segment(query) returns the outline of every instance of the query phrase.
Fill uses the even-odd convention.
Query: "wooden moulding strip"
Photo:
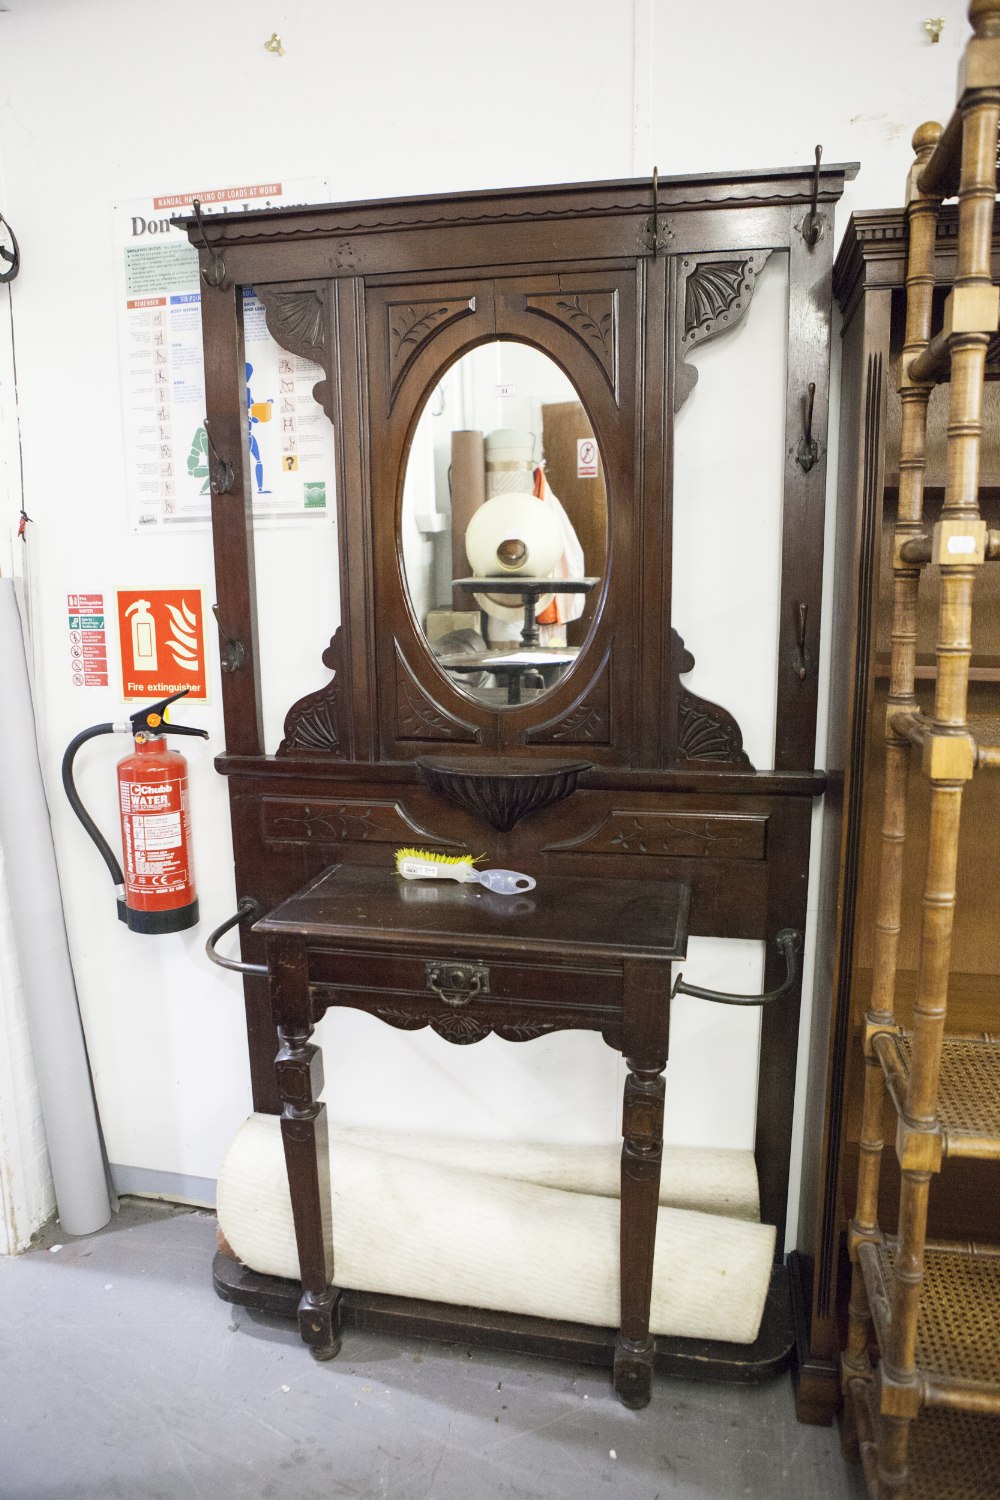
[[[908,187],[908,236],[905,337],[899,391],[902,409],[890,669],[886,730],[886,771],[875,926],[872,990],[867,1017],[868,1026],[892,1026],[900,930],[910,746],[892,730],[892,713],[917,710],[914,688],[917,639],[917,590],[921,570],[900,560],[900,546],[923,534],[923,496],[926,462],[927,410],[931,386],[913,382],[906,373],[909,361],[923,351],[930,337],[939,200],[918,191],[913,183],[937,143],[941,128],[932,122],[919,127],[911,140],[916,156]],[[856,1205],[851,1227],[851,1245],[858,1248],[877,1228],[885,1090],[882,1069],[875,1055],[868,1055],[866,1062]],[[854,1247],[847,1345],[843,1365],[846,1376],[865,1376],[870,1370],[868,1351],[869,1314],[864,1277]]]

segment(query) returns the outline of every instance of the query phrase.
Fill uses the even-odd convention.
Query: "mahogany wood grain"
[[[683,681],[701,647],[672,616],[673,420],[680,398],[700,399],[685,351],[703,338],[721,338],[746,312],[757,271],[775,251],[790,256],[788,447],[804,381],[817,383],[814,434],[824,452],[832,234],[807,250],[799,228],[811,201],[813,168],[805,167],[660,179],[660,242],[651,244],[652,183],[629,180],[212,216],[213,249],[224,257],[228,286],[203,298],[209,423],[236,468],[238,499],[219,497],[214,505],[217,589],[224,624],[249,647],[249,667],[224,678],[227,746],[216,767],[229,778],[237,890],[271,912],[336,862],[374,872],[401,843],[486,853],[492,863],[531,871],[542,889],[590,881],[607,903],[630,882],[690,885],[692,932],[772,941],[780,926],[804,926],[809,808],[827,783],[814,766],[815,681],[789,680],[789,609],[809,602],[809,653],[818,659],[823,464],[805,476],[790,456],[786,464],[776,767],[753,771],[727,708],[697,698]],[[573,380],[599,442],[609,504],[607,565],[577,663],[550,691],[519,707],[495,711],[478,704],[436,666],[413,623],[400,568],[397,516],[413,422],[444,368],[467,348],[498,336],[524,340],[553,357]],[[278,344],[321,363],[320,399],[335,431],[341,622],[317,640],[315,690],[290,706],[278,754],[263,754],[255,642],[252,516],[247,478],[240,288],[256,286]],[[309,1072],[315,1013],[332,1003],[377,1007],[357,977],[339,991],[321,976],[316,951],[312,1014],[305,1019],[277,980],[245,982],[254,1106],[289,1116],[289,1165],[313,1206],[302,1231],[313,1258],[324,1210],[301,1156],[321,1147],[322,1116],[311,1084],[303,1145],[288,1094]],[[418,781],[416,759],[449,752],[504,756],[520,768],[553,756],[592,762],[573,793],[500,833]],[[783,1240],[799,997],[794,995],[764,1025],[756,1141],[764,1203]],[[626,1108],[626,1152],[646,1175],[626,1190],[639,1224],[652,1201],[648,1119],[633,1101]],[[599,1026],[617,1047],[623,1024],[571,994],[568,922],[562,978],[552,991],[570,1025]],[[643,1033],[631,1057],[630,1101],[657,1094],[666,1038]],[[518,1036],[540,1023],[537,996],[513,996],[499,1020]],[[819,175],[819,205],[827,219],[853,167],[825,165]],[[648,1370],[646,1336],[634,1288],[628,1293],[632,1355]],[[409,994],[406,1025],[447,1022]],[[244,956],[259,963],[266,955],[262,933],[241,934]],[[321,1347],[333,1343],[333,1314],[318,1308]],[[602,985],[601,968],[576,953],[576,972]],[[310,1260],[308,1295],[321,1297],[316,1259]],[[281,1090],[271,1066],[284,1032]],[[649,1228],[635,1242],[638,1285]],[[704,557],[705,588],[712,588],[712,556]],[[498,933],[489,958],[503,962]]]

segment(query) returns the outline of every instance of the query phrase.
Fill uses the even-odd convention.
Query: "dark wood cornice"
[[[834,262],[833,273],[833,291],[842,311],[845,328],[850,321],[864,291],[895,288],[904,286],[907,239],[905,209],[901,206],[895,208],[858,211],[851,215]],[[957,232],[957,207],[949,204],[940,211],[937,227],[936,275],[941,284],[953,280]],[[994,264],[1000,263],[1000,211],[994,220]]]
[[[373,200],[299,208],[291,207],[210,215],[210,241],[220,249],[242,241],[262,243],[328,236],[360,235],[395,230],[439,228],[611,216],[650,215],[652,204],[652,179],[645,178],[553,186],[541,186]],[[664,214],[698,210],[711,205],[807,204],[811,202],[813,166],[658,178],[658,205]],[[832,204],[840,198],[845,182],[857,176],[858,163],[828,164],[821,168],[818,201]],[[201,235],[192,216],[177,216],[171,221],[187,230],[194,244],[201,245]]]

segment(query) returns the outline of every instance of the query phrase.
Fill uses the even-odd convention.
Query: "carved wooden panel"
[[[459,1045],[469,1045],[480,1041],[492,1033],[505,1040],[519,1042],[531,1040],[559,1029],[558,1022],[492,1025],[479,1019],[473,1014],[459,1013],[434,1019],[415,1017],[408,1011],[380,1006],[371,1013],[399,1029],[410,1030],[421,1029],[429,1025],[434,1032],[448,1042]]]
[[[618,392],[618,326],[617,322],[618,298],[616,289],[576,292],[564,292],[526,295],[525,310],[537,313],[568,328],[595,355],[617,400]]]
[[[766,854],[767,817],[763,815],[723,815],[688,812],[629,811],[612,809],[598,825],[573,840],[545,846],[545,852],[638,855],[677,858],[711,858],[763,860]]]
[[[460,719],[430,697],[419,682],[396,641],[395,647],[396,667],[396,735],[402,740],[438,742],[443,741],[480,743],[481,733],[478,727]]]
[[[389,367],[388,372],[389,402],[391,406],[402,378],[416,354],[435,335],[458,320],[476,311],[476,297],[471,296],[466,298],[388,303],[386,309],[388,328],[387,344]]]
[[[349,798],[314,799],[304,802],[302,798],[265,795],[261,800],[261,827],[264,843],[271,845],[298,844],[334,844],[359,842],[396,845],[416,839],[428,846],[458,847],[453,840],[434,834],[410,818],[395,799],[379,801]]]
[[[707,255],[702,257],[686,256],[681,259],[682,315],[679,320],[678,354],[674,406],[678,410],[697,382],[698,371],[684,362],[690,349],[735,327],[745,315],[753,295],[757,276],[771,254],[768,249],[748,253]]]
[[[279,756],[301,753],[325,754],[340,759],[346,758],[341,717],[341,657],[343,644],[341,628],[339,626],[322,657],[323,662],[335,675],[326,686],[300,700],[289,710],[284,723],[284,737],[276,752]]]
[[[526,734],[525,742],[530,744],[589,745],[611,745],[613,738],[610,652],[608,650],[590,683],[569,710]]]

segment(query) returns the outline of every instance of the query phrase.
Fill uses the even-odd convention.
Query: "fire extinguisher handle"
[[[209,734],[208,730],[179,725],[164,723],[161,727],[160,733],[175,735],[174,734],[194,736],[209,739]]]
[[[125,921],[124,876],[120,864],[110,846],[84,806],[79,796],[73,776],[73,765],[76,754],[83,744],[95,737],[127,730],[130,726],[108,722],[92,726],[76,735],[66,748],[62,763],[62,782],[71,807],[101,855],[115,884],[119,919]]]

